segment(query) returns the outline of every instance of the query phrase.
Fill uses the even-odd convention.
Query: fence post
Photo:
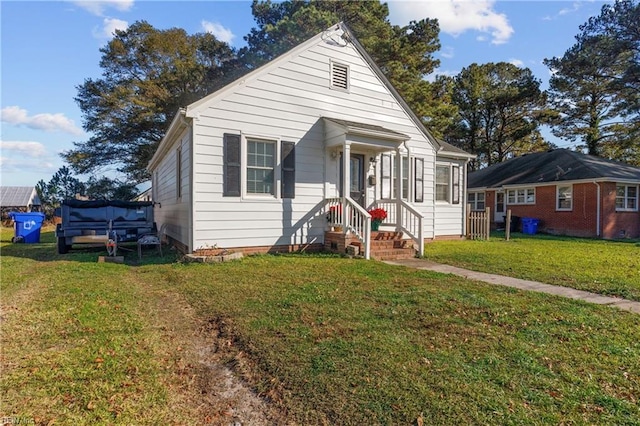
[[[471,204],[469,204],[471,203],[467,204],[466,215],[466,233],[467,239],[471,239]]]
[[[507,211],[505,222],[505,237],[506,241],[509,241],[510,237],[510,231],[511,215],[511,211],[509,208]]]
[[[490,226],[491,220],[490,215],[491,209],[490,207],[486,207],[485,214],[485,236],[487,241],[489,241],[490,235]]]

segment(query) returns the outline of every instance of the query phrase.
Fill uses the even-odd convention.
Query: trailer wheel
[[[57,240],[57,248],[58,254],[67,254],[71,246],[67,245],[66,244],[66,238],[64,237],[58,237]]]

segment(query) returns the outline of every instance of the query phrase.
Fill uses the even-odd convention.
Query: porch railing
[[[374,202],[373,207],[378,208],[382,208],[387,211],[387,218],[382,225],[396,225],[402,232],[413,240],[417,246],[420,258],[424,255],[424,218],[422,214],[412,206],[403,200],[399,200],[399,210],[396,200],[381,200]]]
[[[325,200],[325,212],[329,225],[334,227],[339,226],[343,228],[343,233],[349,232],[359,240],[363,245],[365,259],[370,259],[371,221],[371,217],[369,213],[357,203],[349,197],[330,198]],[[343,199],[345,202],[343,206]]]

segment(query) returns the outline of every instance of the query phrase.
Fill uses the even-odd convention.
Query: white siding
[[[304,49],[281,58],[210,97],[188,107],[187,116],[192,125],[173,141],[153,167],[157,182],[154,191],[161,206],[155,206],[156,219],[159,225],[166,223],[168,234],[193,250],[210,246],[228,247],[262,246],[321,243],[327,223],[320,211],[324,198],[338,196],[340,158],[335,149],[325,147],[326,140],[341,138],[338,134],[325,134],[324,117],[373,124],[410,136],[408,144],[412,157],[424,158],[424,202],[414,204],[425,216],[425,238],[432,238],[437,234],[461,233],[460,223],[452,225],[458,207],[443,212],[446,220],[436,222],[436,216],[441,211],[434,206],[434,174],[436,158],[434,149],[410,117],[351,44],[344,47],[328,44],[317,37],[315,43],[306,43]],[[295,199],[247,194],[243,178],[241,197],[223,197],[223,138],[225,133],[242,134],[243,167],[246,161],[246,137],[258,137],[277,141],[278,164],[280,160],[280,141],[295,142]],[[349,66],[349,91],[330,89],[330,65],[332,60]],[[182,197],[176,199],[176,150],[180,145],[182,152]],[[375,166],[366,161],[377,153],[359,145],[352,145],[352,152],[365,155],[367,176],[376,174]],[[373,202],[380,191],[378,187],[367,185],[367,204]],[[277,193],[280,187],[279,163],[275,172]],[[463,217],[458,213],[458,223]]]
[[[191,203],[190,184],[190,145],[191,129],[187,128],[171,146],[155,170],[157,174],[154,191],[156,195],[154,213],[154,217],[158,227],[165,223],[167,235],[188,247],[191,229],[189,217],[189,210]],[[177,158],[176,154],[179,146],[181,150],[181,172],[179,180],[176,174],[177,170]],[[181,196],[177,199],[177,185],[179,181],[181,185]]]

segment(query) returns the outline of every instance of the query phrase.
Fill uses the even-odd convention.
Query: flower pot
[[[371,223],[371,230],[374,231],[378,231],[381,223],[381,221],[379,221],[373,220]]]

